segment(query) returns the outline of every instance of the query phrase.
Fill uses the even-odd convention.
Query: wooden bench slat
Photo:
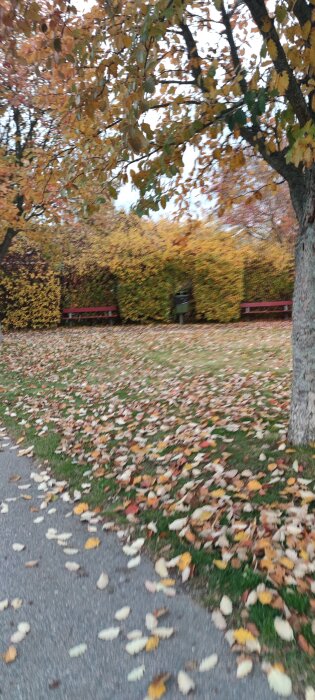
[[[64,308],[62,312],[62,316],[65,321],[80,320],[86,320],[101,319],[111,321],[118,317],[118,308],[112,304],[108,306],[92,307],[68,307]]]

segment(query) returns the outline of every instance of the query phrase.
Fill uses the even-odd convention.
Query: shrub
[[[284,300],[291,299],[293,294],[294,278],[294,262],[293,257],[289,251],[279,244],[263,242],[254,246],[247,246],[244,252],[244,297],[245,301],[261,301]]]
[[[62,307],[73,306],[95,306],[110,305],[117,302],[115,284],[115,279],[108,269],[97,266],[89,266],[82,275],[75,267],[68,267],[63,271],[62,278]]]
[[[4,261],[0,275],[0,311],[3,328],[8,329],[42,328],[58,324],[60,320],[60,285],[58,277],[51,271],[36,249],[30,250],[25,241],[18,240]]]
[[[243,293],[243,258],[231,235],[227,233],[209,235],[208,227],[204,227],[199,231],[197,231],[189,241],[184,255],[187,259],[187,264],[192,274],[192,283],[196,318],[200,320],[226,322],[238,319],[240,315],[240,304]]]
[[[125,233],[123,237],[117,231],[107,238],[108,250],[107,260],[110,268],[117,280],[117,296],[121,320],[135,322],[147,322],[154,321],[167,322],[171,319],[172,309],[172,297],[182,282],[185,276],[181,259],[176,254],[176,249],[169,249],[162,237],[161,238],[153,227],[148,233],[139,229],[132,229]]]

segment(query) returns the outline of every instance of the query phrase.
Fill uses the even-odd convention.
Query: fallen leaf
[[[145,624],[148,630],[151,631],[155,628],[157,627],[158,623],[157,617],[153,614],[151,613],[147,613],[145,619]]]
[[[288,621],[284,620],[280,617],[277,616],[274,620],[274,627],[279,637],[285,641],[292,641],[294,638],[294,633],[292,628]]]
[[[185,671],[181,670],[180,670],[177,677],[178,686],[180,691],[182,695],[188,695],[195,688],[195,684],[193,680]]]
[[[259,602],[263,605],[268,605],[271,603],[273,596],[271,592],[266,590],[265,590],[258,593],[258,598]]]
[[[226,569],[228,564],[227,561],[219,560],[213,560],[213,564],[219,569],[221,570],[225,570]]]
[[[168,576],[168,569],[164,558],[160,558],[156,561],[155,566],[155,570],[158,575],[162,578],[167,578]]]
[[[184,518],[182,518],[174,520],[173,522],[169,524],[169,530],[174,531],[179,531],[183,529],[187,523],[188,522],[188,518],[186,517]]]
[[[152,635],[154,636],[149,637],[145,649],[148,652],[150,652],[154,650],[158,647],[160,639],[157,635]]]
[[[199,671],[201,672],[205,672],[210,670],[216,666],[218,662],[218,655],[215,653],[207,657],[202,660],[199,666]]]
[[[123,607],[117,611],[116,610],[115,616],[114,616],[116,620],[121,621],[127,619],[130,613],[131,609],[130,607],[126,606]]]
[[[235,640],[238,644],[245,645],[250,641],[255,641],[255,638],[251,632],[245,628],[241,627],[233,631],[233,636]]]
[[[312,657],[315,655],[315,650],[313,646],[306,640],[304,636],[300,633],[297,640],[300,647],[306,654]]]
[[[134,639],[127,643],[126,647],[125,647],[128,654],[133,655],[137,654],[144,650],[148,641],[148,637],[140,637],[142,638]]]
[[[156,627],[154,631],[155,635],[163,639],[167,639],[171,637],[172,636],[174,632],[174,628],[170,627]]]
[[[243,678],[250,674],[250,671],[251,673],[253,667],[253,663],[252,659],[247,658],[240,661],[237,668],[237,672],[236,675],[238,679]]]
[[[79,570],[81,565],[73,561],[67,561],[65,564],[65,568],[71,572],[75,572]]]
[[[248,490],[251,491],[259,491],[262,487],[262,483],[257,480],[253,479],[255,480],[250,480],[247,485]]]
[[[107,586],[109,582],[109,580],[108,576],[106,572],[102,572],[96,584],[97,588],[100,590],[104,590]]]
[[[99,546],[101,542],[99,538],[97,537],[89,537],[85,543],[84,548],[87,550],[93,549],[99,547]]]
[[[12,545],[12,549],[17,552],[20,552],[24,550],[25,549],[25,545],[20,543],[15,543]]]
[[[267,675],[268,681],[270,687],[274,692],[280,696],[285,697],[289,697],[292,692],[292,683],[290,678],[286,674],[282,672],[277,668],[273,667]]]
[[[10,645],[7,650],[2,656],[3,659],[6,664],[8,664],[14,662],[17,656],[17,651],[15,647],[16,646]]]
[[[225,619],[220,610],[217,609],[212,612],[212,620],[214,624],[217,629],[222,631],[226,629],[227,624]]]
[[[190,566],[192,559],[190,552],[184,552],[180,557],[178,564],[178,567],[181,572],[183,572],[186,568]]]
[[[89,510],[89,508],[88,504],[84,502],[79,502],[73,509],[73,513],[76,515],[80,515]]]
[[[232,614],[233,608],[232,602],[228,596],[224,595],[221,600],[220,603],[220,609],[223,615],[228,616]]]
[[[38,566],[39,562],[39,560],[31,560],[27,562],[26,562],[24,566],[27,568],[34,568]]]
[[[102,630],[98,633],[98,637],[100,640],[107,641],[112,641],[118,637],[120,632],[120,627],[110,627]]]
[[[166,683],[169,677],[169,674],[162,674],[153,679],[153,680],[150,684],[147,691],[148,697],[151,700],[159,700],[165,694],[166,690]]]
[[[69,651],[69,655],[71,658],[75,658],[80,656],[84,654],[86,652],[87,648],[87,644],[83,643],[82,643],[74,647],[72,647]]]
[[[130,568],[134,568],[138,566],[139,566],[141,560],[141,556],[139,555],[133,558],[132,558],[128,561],[127,568],[132,569]]]
[[[142,665],[140,666],[135,668],[131,671],[129,673],[127,677],[128,681],[133,682],[140,680],[143,676],[145,671],[145,667],[146,666]]]

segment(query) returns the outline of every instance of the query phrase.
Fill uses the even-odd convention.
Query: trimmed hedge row
[[[227,322],[239,319],[241,300],[255,301],[291,299],[294,279],[294,266],[292,257],[281,245],[264,243],[253,246],[239,247],[230,233],[209,234],[209,230],[203,225],[194,229],[189,236],[173,238],[171,230],[150,229],[149,234],[144,229],[125,231],[123,237],[120,231],[111,233],[105,241],[100,263],[95,262],[76,268],[74,264],[64,265],[62,274],[58,276],[53,272],[38,250],[30,250],[24,240],[17,242],[7,257],[0,276],[0,318],[5,329],[40,328],[58,324],[60,320],[60,306],[93,306],[116,303],[119,307],[120,317],[123,322],[168,322],[174,319],[172,299],[179,289],[190,289],[193,300],[193,316],[196,320]]]

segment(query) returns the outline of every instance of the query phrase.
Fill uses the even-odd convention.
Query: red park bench
[[[286,301],[252,302],[245,302],[241,303],[241,309],[242,315],[256,314],[260,314],[264,313],[269,314],[278,313],[282,313],[286,315],[290,315],[292,308],[292,303],[291,299]]]
[[[83,320],[88,320],[99,319],[108,320],[111,326],[113,324],[113,320],[118,317],[118,308],[112,305],[112,306],[84,307],[72,307],[64,308],[62,312],[62,319],[66,321]]]

